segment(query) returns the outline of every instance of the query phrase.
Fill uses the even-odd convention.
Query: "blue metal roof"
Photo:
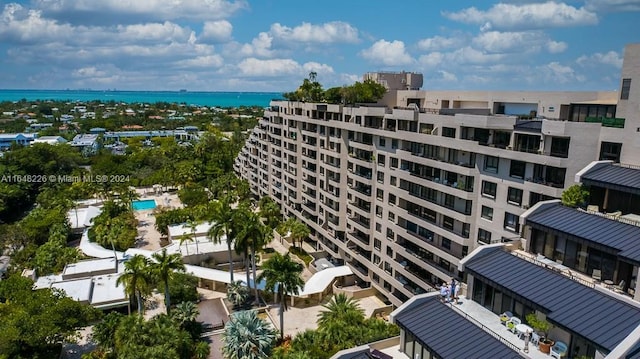
[[[638,193],[640,192],[640,169],[624,167],[612,164],[607,166],[600,166],[588,171],[581,176],[581,181],[586,184],[590,184],[627,191]]]
[[[485,358],[522,358],[517,351],[512,349],[441,302],[437,296],[432,296],[418,299],[411,305],[405,308],[396,315],[395,320],[398,325],[413,334],[419,342],[430,349],[435,354],[442,358],[452,359]]]
[[[505,291],[511,292],[515,297],[525,298],[545,312],[549,321],[581,336],[607,350],[611,351],[640,324],[640,308],[581,284],[563,275],[512,255],[499,247],[484,249],[466,263],[466,271],[489,282]]]
[[[620,222],[614,220],[580,211],[567,207],[561,205],[557,205],[534,212],[526,218],[526,224],[535,227],[545,229],[550,229],[556,231],[607,247],[610,249],[609,251],[621,257],[636,263],[640,265],[640,227]]]

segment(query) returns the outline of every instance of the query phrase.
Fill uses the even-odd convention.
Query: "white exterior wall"
[[[639,77],[632,84],[630,101],[618,108],[618,116],[627,118],[625,129],[609,128],[593,123],[543,120],[540,133],[513,130],[517,120],[514,116],[440,115],[433,113],[448,98],[450,109],[485,105],[492,111],[496,102],[538,104],[538,114],[550,118],[559,115],[561,105],[587,101],[609,103],[618,93],[582,92],[495,92],[397,91],[397,107],[403,107],[408,98],[420,98],[421,108],[417,112],[387,107],[344,107],[337,105],[275,101],[257,126],[236,162],[236,171],[249,181],[254,194],[276,196],[286,215],[295,215],[314,229],[318,248],[345,260],[357,275],[384,293],[397,292],[387,297],[396,305],[416,293],[404,283],[409,281],[426,290],[435,282],[447,281],[454,275],[465,246],[468,253],[479,245],[477,238],[479,228],[491,232],[491,242],[519,238],[519,233],[505,228],[504,219],[507,212],[519,217],[527,210],[532,192],[559,199],[563,189],[531,180],[535,165],[565,168],[564,188],[573,185],[576,172],[598,158],[602,139],[623,142],[623,162],[640,166],[640,134],[629,130],[631,125],[639,127],[640,81]],[[403,160],[467,176],[473,177],[473,188],[470,192],[414,175],[400,168]],[[511,142],[508,148],[491,147],[461,138],[462,127],[468,127],[511,132]],[[539,153],[516,152],[515,134],[538,134],[541,139]],[[435,201],[418,198],[399,186],[403,180],[439,192]],[[409,141],[441,147],[437,159],[412,154],[407,145]],[[568,158],[550,156],[551,140],[553,136],[570,138]],[[436,212],[435,224],[401,208],[401,201],[407,201]],[[401,217],[435,233],[432,242],[409,233],[402,225]],[[634,47],[631,56],[634,66],[625,64],[622,74],[631,76],[640,71],[640,47]],[[511,160],[527,162],[524,178],[512,178],[509,173]],[[486,156],[499,156],[498,173],[486,172],[484,165]],[[523,190],[521,205],[507,202],[509,187]],[[498,184],[494,198],[482,194],[482,180]],[[350,157],[349,148],[373,153],[370,159]],[[408,269],[404,262],[411,262],[434,277],[429,278]],[[398,130],[398,122],[416,123],[417,132]],[[431,262],[407,248],[414,245],[431,254]],[[371,179],[361,177],[347,168],[371,169]],[[372,135],[372,145],[349,140],[350,130],[356,140],[365,135]],[[363,194],[347,183],[371,185],[370,194]],[[493,220],[481,218],[482,205],[493,208]],[[442,137],[444,126],[456,129],[455,138]],[[420,133],[420,124],[433,124],[433,134]],[[368,236],[368,243],[350,234],[356,228]],[[454,208],[443,205],[445,195],[455,196]],[[380,126],[365,126],[366,117],[377,118]],[[447,153],[458,150],[458,161],[447,162]],[[370,203],[369,211],[357,207],[355,199]],[[370,220],[369,226],[363,227],[353,217],[359,216]],[[445,228],[445,216],[453,219],[453,231]],[[439,267],[440,259],[449,261],[451,271]],[[471,213],[462,211],[464,201],[471,201]],[[339,175],[339,181],[326,178],[329,171]],[[473,152],[476,160],[471,167],[465,165]],[[452,241],[450,249],[443,247],[442,238]],[[341,161],[339,167],[329,165],[330,158]],[[333,209],[327,204],[330,200],[340,205],[338,210]],[[461,232],[465,223],[470,227],[468,237]],[[362,272],[353,266],[357,260],[365,268]],[[398,160],[398,168],[391,168],[392,157]],[[302,162],[315,165],[315,171],[304,167]],[[390,195],[396,196],[396,204],[389,204]],[[329,221],[330,214],[338,219],[335,224]],[[377,190],[383,190],[384,194],[379,200]],[[377,163],[385,155],[385,165]],[[388,239],[387,230],[393,231],[393,236]],[[377,205],[382,210],[379,217],[376,210]],[[395,124],[395,130],[388,129]]]

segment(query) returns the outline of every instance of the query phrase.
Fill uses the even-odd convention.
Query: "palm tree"
[[[198,306],[195,303],[188,301],[182,302],[176,305],[174,312],[172,314],[172,318],[177,321],[182,328],[187,323],[196,321],[199,314]]]
[[[257,278],[257,283],[266,279],[266,287],[273,291],[277,290],[277,295],[280,301],[280,328],[281,340],[284,339],[284,313],[287,309],[286,298],[287,294],[297,295],[302,287],[304,286],[304,282],[300,276],[303,270],[302,265],[292,260],[289,253],[283,255],[276,253],[275,255],[263,263],[262,267],[263,271]]]
[[[227,286],[227,299],[237,307],[238,307],[245,303],[249,296],[249,291],[248,287],[244,286],[240,280],[235,282],[231,283]]]
[[[234,276],[232,250],[232,245],[234,241],[233,220],[236,210],[231,208],[231,196],[225,195],[219,200],[213,202],[212,211],[210,215],[210,219],[213,224],[209,230],[208,235],[215,244],[221,243],[224,237],[227,243],[229,265],[230,277],[230,282],[234,283]]]
[[[129,298],[135,297],[137,301],[138,312],[141,316],[143,311],[142,295],[147,293],[150,291],[151,277],[149,273],[149,269],[150,261],[145,257],[141,255],[136,255],[124,263],[125,271],[117,280],[117,285],[123,284],[125,288],[125,291]]]
[[[197,342],[193,350],[194,350],[193,359],[205,359],[209,358],[210,352],[210,344],[202,340]]]
[[[289,236],[291,237],[294,249],[296,246],[296,241],[300,241],[300,247],[302,247],[302,243],[303,239],[310,235],[310,230],[307,225],[299,221],[296,217],[291,217],[285,222],[285,226],[286,230],[290,233]]]
[[[348,297],[343,293],[341,293],[332,297],[331,301],[323,306],[326,310],[322,311],[318,314],[318,328],[324,328],[336,323],[340,323],[343,327],[349,325],[360,325],[364,320],[364,313],[357,301],[352,298]]]
[[[188,233],[184,233],[178,237],[180,248],[185,242],[192,242],[194,241],[194,237],[192,237],[192,235]],[[185,246],[186,251],[186,255],[189,256],[188,245],[188,243]]]
[[[156,262],[152,264],[152,271],[160,283],[164,284],[165,300],[166,312],[170,315],[170,305],[169,282],[173,276],[173,273],[177,271],[184,271],[185,267],[182,261],[182,257],[179,253],[171,254],[167,253],[166,249],[164,249],[159,253],[155,253],[151,256]]]
[[[254,272],[254,280],[256,276],[255,269],[255,257],[257,249],[264,246],[264,226],[261,221],[258,214],[254,213],[250,209],[243,206],[238,211],[235,220],[239,227],[238,234],[236,238],[236,253],[243,252],[246,263],[246,279],[247,285],[251,290],[250,281],[249,268],[253,266]],[[254,283],[255,294],[257,299],[257,284]],[[251,250],[251,260],[249,264],[249,250]]]
[[[224,345],[222,349],[225,358],[230,359],[265,359],[269,357],[275,341],[276,335],[274,331],[267,322],[257,316],[256,311],[242,311],[232,314],[229,321],[225,326],[223,334],[223,339]]]
[[[192,238],[196,245],[196,254],[200,253],[199,252],[198,243],[196,233],[197,228],[198,224],[197,221],[193,220],[188,220],[187,222],[187,226],[190,230],[191,229]]]

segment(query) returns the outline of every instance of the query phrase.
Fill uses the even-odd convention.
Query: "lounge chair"
[[[568,348],[566,343],[559,341],[557,341],[551,349],[550,354],[552,358],[561,359],[565,357],[566,357]]]
[[[592,277],[593,279],[598,281],[602,281],[602,277],[601,270],[599,269],[594,269],[592,273]]]
[[[506,326],[508,330],[515,334],[516,332],[516,326],[522,323],[520,319],[516,317],[512,317],[508,322],[507,320]]]

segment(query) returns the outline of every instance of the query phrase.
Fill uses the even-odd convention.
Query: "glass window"
[[[485,161],[484,170],[489,172],[493,172],[497,173],[498,171],[499,157],[491,156],[485,156]]]
[[[393,168],[397,168],[398,166],[398,160],[399,159],[391,157],[391,165],[389,165]]]
[[[622,82],[622,86],[620,94],[620,99],[623,100],[628,100],[629,98],[630,89],[631,83],[631,79],[623,79]]]
[[[567,158],[569,152],[570,138],[553,137],[552,139],[550,155],[556,157]]]
[[[393,176],[392,175],[390,179],[390,183],[392,186],[396,186],[397,184],[397,177]]]
[[[398,147],[398,140],[396,139],[392,139],[392,149],[397,149]]]
[[[392,194],[389,194],[389,198],[388,203],[390,204],[394,204],[395,206],[396,202],[396,196]]]
[[[516,205],[520,206],[522,202],[523,190],[511,187],[509,187],[508,192],[508,202],[512,204],[516,204]]]
[[[382,172],[377,172],[377,181],[380,183],[384,183],[384,173]]]
[[[482,218],[486,219],[491,221],[493,218],[493,209],[489,207],[485,206],[482,206],[481,215]]]
[[[378,163],[377,161],[378,165],[379,165],[384,167],[386,162],[386,159],[385,155],[378,155]]]
[[[479,228],[478,231],[478,238],[477,236],[478,241],[483,243],[490,244],[491,242],[491,232],[485,230],[481,228]]]
[[[451,248],[451,240],[447,238],[442,238],[442,247],[448,250],[452,249]]]
[[[519,217],[516,215],[505,211],[504,228],[508,230],[517,232],[519,229]]]
[[[512,177],[520,178],[524,178],[526,166],[526,162],[518,161],[511,160],[510,175]]]
[[[497,189],[497,184],[492,182],[487,181],[483,181],[482,184],[482,194],[490,197],[495,198]]]
[[[456,134],[456,129],[454,128],[447,127],[443,127],[442,136],[444,137],[455,138]]]
[[[385,147],[386,145],[386,139],[384,137],[380,137],[379,140],[379,147]]]

